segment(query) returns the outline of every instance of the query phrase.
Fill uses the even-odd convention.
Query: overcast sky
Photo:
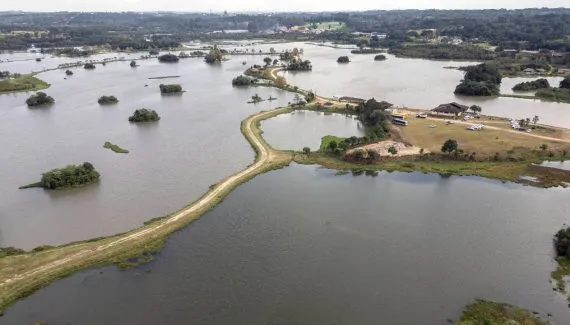
[[[570,0],[432,0],[349,0],[286,0],[282,1],[270,0],[169,0],[165,1],[149,0],[15,0],[1,0],[0,10],[51,11],[160,11],[222,11],[226,10],[230,12],[243,11],[322,11],[380,9],[468,9],[503,8],[556,7],[570,7]]]

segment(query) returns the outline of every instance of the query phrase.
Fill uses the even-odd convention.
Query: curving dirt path
[[[287,107],[274,110],[261,112],[248,118],[242,122],[242,132],[257,153],[254,163],[243,170],[229,177],[215,185],[202,197],[189,206],[162,220],[121,235],[102,239],[89,243],[79,243],[60,247],[43,252],[20,255],[0,259],[0,314],[3,308],[15,300],[58,278],[68,275],[77,270],[93,266],[112,263],[117,257],[128,258],[129,251],[138,252],[156,241],[165,239],[170,233],[183,227],[200,216],[218,203],[237,186],[257,175],[270,169],[286,165],[292,160],[292,155],[272,149],[261,137],[261,132],[257,126],[260,121],[290,111]]]

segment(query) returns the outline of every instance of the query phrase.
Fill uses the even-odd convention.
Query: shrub
[[[337,60],[338,63],[349,63],[350,61],[348,57],[349,56],[340,56]]]
[[[92,63],[87,63],[84,65],[84,69],[89,70],[95,69],[97,67]]]
[[[65,73],[67,76],[73,75],[73,72],[70,70],[66,70]]]
[[[164,84],[160,84],[159,87],[161,93],[164,94],[175,93],[179,93],[183,92],[181,85],[177,84],[170,84],[166,85]]]
[[[568,228],[559,230],[557,234],[554,237],[554,243],[556,251],[557,256],[559,257],[563,257],[570,258],[570,227]]]
[[[238,76],[232,80],[232,85],[235,86],[247,86],[252,84],[255,82],[254,79],[248,78],[250,77],[239,75],[241,76]]]
[[[377,54],[374,58],[375,61],[381,61],[386,60],[386,56],[382,54],[378,55]]]
[[[114,104],[118,103],[118,99],[114,96],[102,96],[98,99],[98,103],[101,105],[107,105]]]
[[[149,122],[158,121],[161,119],[158,115],[155,110],[143,108],[142,109],[138,109],[134,112],[132,116],[129,117],[129,122]]]
[[[34,95],[30,96],[26,101],[26,104],[30,107],[35,107],[49,105],[54,103],[55,101],[52,97],[43,92],[39,92]]]

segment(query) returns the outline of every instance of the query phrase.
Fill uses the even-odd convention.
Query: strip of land
[[[4,94],[8,93],[28,91],[37,91],[42,90],[47,88],[51,85],[31,74],[27,74],[4,80],[0,80],[0,94]]]

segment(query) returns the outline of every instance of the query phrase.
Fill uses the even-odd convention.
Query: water
[[[315,91],[320,96],[350,96],[364,98],[374,97],[378,100],[385,100],[399,106],[421,109],[432,109],[440,104],[454,101],[467,105],[481,105],[484,114],[513,118],[524,118],[539,115],[541,123],[570,128],[570,104],[513,98],[479,98],[456,96],[452,92],[463,77],[463,72],[456,69],[445,69],[445,67],[456,67],[477,64],[475,62],[434,61],[418,59],[398,58],[392,55],[386,55],[388,59],[384,61],[373,61],[374,55],[361,55],[351,54],[349,50],[343,50],[307,45],[298,45],[304,48],[305,57],[312,62],[313,72],[283,72],[282,75],[287,78],[288,82],[301,88]],[[509,89],[517,83],[537,79],[519,78],[504,78],[501,89],[506,93],[511,93]],[[351,61],[347,64],[337,64],[336,59],[343,55],[348,55]],[[550,80],[554,86],[559,78],[551,78]]]
[[[274,118],[262,122],[262,127],[264,139],[275,148],[286,150],[300,150],[304,147],[308,147],[312,150],[319,149],[322,137],[326,135],[332,135],[340,137],[361,136],[366,134],[364,126],[355,117],[339,114],[332,114],[310,111],[296,111],[292,113],[280,115]]]
[[[568,218],[568,189],[538,189],[472,177],[442,177],[431,174],[380,173],[377,177],[344,175],[334,177],[335,171],[309,166],[293,166],[262,175],[233,191],[220,205],[187,228],[173,235],[154,263],[126,272],[116,271],[112,268],[84,271],[57,282],[10,307],[2,319],[2,324],[19,325],[45,321],[49,324],[178,324],[190,322],[197,324],[380,324],[403,325],[446,324],[448,318],[457,319],[465,305],[480,297],[511,303],[535,310],[543,315],[551,313],[552,324],[567,324],[570,312],[563,297],[552,291],[548,276],[554,267],[551,237]]]
[[[41,78],[53,85],[45,91],[57,101],[51,108],[28,109],[25,105],[27,93],[0,95],[0,138],[4,153],[0,156],[0,246],[14,246],[27,249],[43,244],[58,244],[126,231],[140,225],[145,221],[177,210],[201,196],[210,185],[242,169],[252,161],[254,156],[251,148],[241,134],[239,126],[243,119],[256,112],[286,105],[294,96],[280,90],[269,88],[233,88],[230,80],[243,71],[242,60],[260,60],[260,57],[241,57],[217,66],[208,66],[199,59],[186,59],[177,64],[159,64],[157,60],[139,61],[140,67],[131,69],[128,62],[109,63],[104,67],[99,65],[92,72],[79,68],[73,69],[74,75],[64,80],[65,75],[63,69],[40,74]],[[78,190],[49,192],[40,189],[18,190],[19,186],[38,181],[42,172],[67,165],[85,162],[92,162],[102,175],[101,182]],[[162,118],[158,123],[143,125],[130,124],[127,120],[134,110],[143,107],[155,109]],[[182,96],[161,96],[158,87],[159,83],[180,83],[186,91]],[[96,99],[102,95],[116,95],[120,101],[118,105],[99,107]],[[131,151],[128,155],[120,155],[102,147],[107,140]],[[255,92],[265,98],[272,96],[279,100],[254,105],[246,103]],[[149,80],[148,77],[180,75],[178,79]]]
[[[564,170],[570,170],[570,161],[545,161],[540,164],[540,166],[554,168]]]

